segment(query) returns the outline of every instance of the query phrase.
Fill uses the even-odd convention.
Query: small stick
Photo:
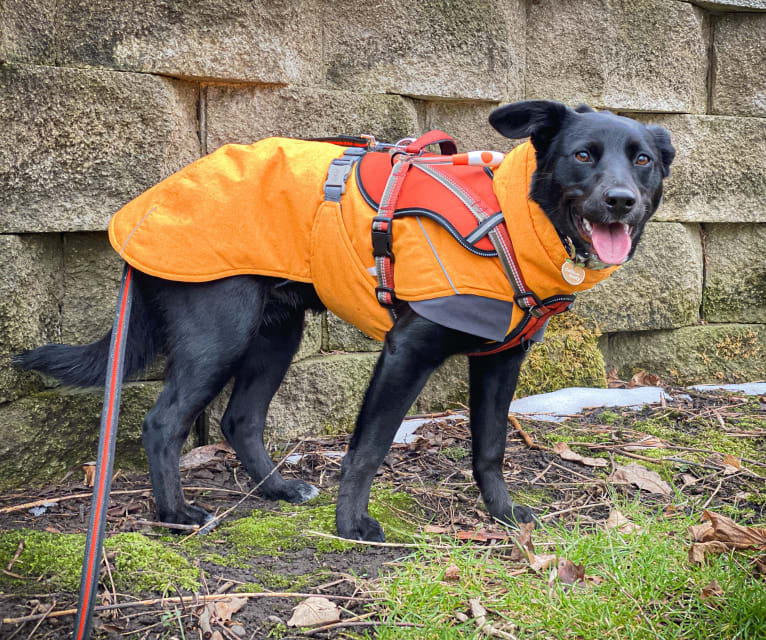
[[[197,525],[175,524],[171,523],[143,520],[136,520],[134,524],[141,526],[149,526],[166,528],[171,529],[176,529],[182,531],[191,531],[195,532],[199,530],[201,526]]]
[[[254,599],[259,598],[303,598],[316,597],[316,593],[274,592],[250,592],[246,593],[198,595],[178,597],[164,597],[138,601],[123,602],[115,604],[94,607],[94,611],[106,611],[110,610],[144,606],[182,604],[200,605],[201,603],[238,598]],[[2,624],[19,624],[37,620],[45,616],[52,618],[74,615],[78,612],[76,608],[52,612],[48,614],[38,614],[13,618],[3,618]],[[325,598],[347,601],[372,600],[369,598],[325,594]]]
[[[46,612],[42,614],[42,616],[37,623],[30,633],[27,637],[27,640],[31,640],[35,635],[35,633],[40,626],[48,615],[52,612],[56,604],[56,600],[54,599],[49,607]]]
[[[17,549],[12,559],[7,566],[6,569],[7,572],[11,572],[11,570],[23,551],[25,547],[25,542],[23,538],[19,542]]]
[[[606,501],[598,503],[591,503],[570,508],[550,513],[544,515],[539,517],[540,520],[546,520],[565,513],[582,510],[593,507],[593,508],[601,506],[610,506],[612,502]]]
[[[529,448],[546,451],[551,451],[551,448],[535,443],[527,432],[522,427],[518,420],[515,416],[508,415],[508,420],[522,438]]]

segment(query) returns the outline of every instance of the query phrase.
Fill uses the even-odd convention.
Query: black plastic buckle
[[[393,260],[392,245],[392,219],[386,216],[376,216],[373,218],[372,231],[372,245],[374,257],[387,257]],[[375,227],[377,222],[386,222],[386,230],[377,230]]]
[[[396,300],[393,288],[382,286],[377,286],[375,289],[376,294],[376,298],[381,306],[388,307],[395,307],[395,300]],[[389,293],[391,302],[390,303],[382,302],[379,293]]]

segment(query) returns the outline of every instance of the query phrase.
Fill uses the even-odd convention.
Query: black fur
[[[266,412],[298,346],[305,312],[323,308],[312,286],[257,276],[239,276],[202,284],[169,282],[136,272],[134,308],[128,335],[127,374],[138,372],[159,352],[167,355],[166,387],[144,421],[143,436],[160,520],[182,524],[204,524],[210,517],[205,511],[184,501],[177,461],[193,421],[232,377],[234,390],[222,422],[222,431],[256,483],[272,472],[273,465],[262,443]],[[658,127],[647,127],[626,118],[579,107],[576,111],[557,103],[533,100],[496,109],[489,120],[502,134],[513,138],[531,136],[539,160],[530,195],[540,204],[562,236],[570,236],[584,253],[590,249],[573,224],[573,214],[603,219],[630,219],[635,225],[634,247],[646,221],[659,204],[662,181],[674,156],[667,131]],[[343,462],[336,512],[337,530],[342,537],[369,540],[384,540],[380,524],[368,515],[367,506],[373,477],[389,449],[400,422],[432,372],[450,355],[476,350],[485,340],[429,322],[404,305],[398,321],[387,335]],[[518,348],[496,354],[469,358],[473,471],[491,516],[505,523],[533,521],[532,511],[511,501],[502,474],[508,410],[525,352]],[[84,386],[103,384],[109,334],[100,341],[84,347],[49,345],[16,357],[16,364],[55,376],[66,384]],[[300,480],[287,480],[274,471],[261,488],[270,498],[301,502],[316,494],[316,488]],[[615,187],[634,190],[638,204],[627,212],[604,204],[604,192]],[[574,164],[570,154],[583,147],[593,155],[593,164]],[[651,166],[638,167],[634,160],[638,151],[651,155]]]

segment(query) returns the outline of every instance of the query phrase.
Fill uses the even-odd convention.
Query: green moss
[[[518,397],[557,390],[562,388],[575,386],[596,387],[606,387],[606,376],[603,356],[598,348],[598,332],[587,327],[583,320],[573,313],[556,316],[552,319],[546,333],[544,342],[533,346],[524,364],[516,393]]]
[[[608,410],[604,410],[599,414],[597,416],[597,420],[605,424],[613,424],[617,422],[620,418],[619,414]]]
[[[446,447],[441,450],[441,454],[451,460],[455,461],[459,461],[465,458],[469,455],[469,451],[466,448],[458,446],[452,447]]]
[[[266,555],[312,547],[321,552],[343,551],[354,547],[350,544],[340,540],[325,538],[303,533],[309,530],[335,535],[335,504],[328,495],[323,498],[332,501],[328,504],[312,504],[301,506],[281,504],[278,512],[255,511],[251,516],[240,519],[222,528],[222,533],[237,555]],[[416,524],[411,518],[420,519],[420,510],[415,500],[407,494],[393,492],[389,489],[373,489],[369,510],[371,515],[381,522],[389,541],[408,541],[415,532]]]
[[[6,575],[0,576],[0,586],[21,589],[26,591],[58,589],[69,591],[78,590],[86,536],[79,534],[57,534],[23,529],[11,531],[0,532],[0,564],[6,567],[17,550],[20,541],[24,540],[24,549],[17,562],[13,566],[13,572],[19,575],[36,579],[42,576],[41,582],[22,581]],[[118,590],[134,592],[149,591],[161,592],[179,590],[195,590],[199,587],[198,572],[185,557],[158,541],[152,540],[138,533],[121,533],[105,540],[104,546],[112,564],[112,576]]]

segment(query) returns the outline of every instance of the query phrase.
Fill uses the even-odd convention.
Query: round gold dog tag
[[[563,277],[566,282],[572,285],[579,285],[585,280],[585,269],[570,260],[567,260],[562,264],[561,271]]]

